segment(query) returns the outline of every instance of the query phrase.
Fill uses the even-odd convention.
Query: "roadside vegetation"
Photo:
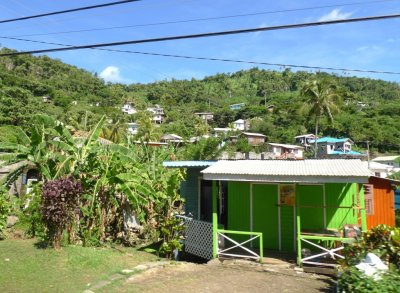
[[[336,107],[340,107],[340,112],[335,113],[333,124],[325,106],[324,114],[318,120],[318,134],[336,137],[350,137],[359,147],[366,148],[362,142],[370,141],[371,152],[388,153],[397,152],[400,144],[400,121],[397,117],[400,110],[400,89],[397,83],[370,79],[300,71],[292,72],[289,68],[281,72],[254,68],[229,74],[219,74],[201,79],[160,81],[147,84],[107,84],[96,75],[47,57],[15,56],[0,58],[0,140],[13,142],[17,139],[11,125],[21,126],[26,131],[32,123],[32,114],[45,114],[68,125],[71,131],[90,131],[104,114],[107,118],[101,136],[115,142],[123,142],[127,122],[136,122],[147,130],[136,137],[145,137],[156,141],[163,133],[174,133],[187,139],[209,133],[213,127],[228,127],[230,123],[238,119],[251,119],[250,131],[265,134],[270,142],[293,143],[296,135],[315,132],[318,113],[313,111],[317,116],[302,111],[303,106],[308,100],[304,85],[311,85],[316,80],[324,80],[320,93],[333,99],[332,90],[342,98],[340,102],[335,101]],[[144,108],[158,104],[165,110],[166,120],[160,127],[155,127],[148,123]],[[131,102],[139,112],[133,115],[123,115],[121,108],[125,102]],[[214,112],[214,120],[206,125],[194,112]],[[230,110],[229,105],[236,103],[245,103],[244,107],[238,110]],[[273,105],[272,112],[266,109]],[[43,97],[50,97],[44,103]],[[328,102],[330,110],[332,104]]]

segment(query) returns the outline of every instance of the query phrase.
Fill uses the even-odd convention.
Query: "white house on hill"
[[[293,145],[274,143],[268,143],[271,152],[274,154],[276,159],[303,159],[303,153],[304,147],[302,147],[297,145]]]
[[[246,121],[242,119],[239,119],[237,120],[232,123],[235,130],[239,130],[243,131],[247,130],[247,125]]]
[[[122,108],[122,112],[124,112],[126,114],[131,115],[137,113],[137,111],[131,103],[125,103]]]

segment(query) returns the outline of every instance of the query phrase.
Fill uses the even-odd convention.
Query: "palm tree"
[[[305,99],[304,105],[308,110],[308,114],[315,118],[315,148],[314,150],[315,154],[315,158],[317,158],[317,141],[318,129],[320,120],[323,115],[327,115],[329,120],[333,123],[333,117],[332,113],[339,110],[337,104],[340,100],[340,96],[335,86],[331,83],[326,80],[312,80],[306,82],[302,89],[301,94]]]

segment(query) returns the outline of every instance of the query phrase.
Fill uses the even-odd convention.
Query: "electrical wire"
[[[319,6],[299,8],[280,10],[268,11],[252,13],[241,14],[221,16],[201,18],[180,20],[174,21],[170,21],[151,23],[138,24],[119,26],[106,27],[98,28],[84,29],[64,31],[53,32],[45,33],[25,34],[21,35],[13,35],[9,37],[20,37],[43,36],[52,35],[69,34],[86,32],[101,31],[122,29],[138,27],[158,26],[163,25],[175,24],[216,20],[238,18],[250,16],[254,16],[272,14],[291,12],[303,11],[319,9],[336,7],[340,7],[373,4],[385,2],[389,2],[400,1],[398,0],[376,0],[378,1],[361,2],[357,2],[340,4]]]
[[[94,9],[112,6],[130,3],[131,2],[137,2],[142,0],[122,0],[124,1],[119,1],[106,3],[95,5],[76,8],[64,10],[45,13],[34,15],[21,17],[10,19],[0,20],[0,24],[3,23],[7,23],[25,20],[44,17],[49,16],[55,15],[64,14],[68,13]]]
[[[83,45],[77,45],[58,48],[53,48],[37,50],[13,52],[0,54],[0,56],[10,56],[31,54],[55,52],[88,49],[103,47],[118,46],[134,44],[141,44],[176,40],[191,39],[211,37],[249,33],[256,32],[279,30],[320,26],[335,24],[352,23],[368,21],[373,21],[399,18],[400,14],[392,14],[390,15],[368,16],[369,17],[352,18],[336,20],[301,23],[262,27],[245,29],[211,32],[196,34],[182,35],[162,37],[155,38],[134,40],[114,42]]]
[[[152,56],[167,57],[173,58],[188,59],[210,61],[248,64],[257,65],[272,66],[288,68],[296,68],[316,70],[325,70],[347,72],[368,73],[379,74],[400,75],[400,72],[388,71],[359,69],[341,68],[330,67],[314,66],[306,65],[290,64],[276,63],[260,61],[243,60],[222,58],[206,57],[194,56],[171,54],[151,52],[134,51],[128,50],[122,50],[106,48],[92,48],[92,49],[111,52],[136,54]],[[0,37],[0,38],[9,39],[20,41],[53,45],[62,46],[73,46],[73,45],[58,43],[49,42],[33,40],[17,38],[7,37]]]

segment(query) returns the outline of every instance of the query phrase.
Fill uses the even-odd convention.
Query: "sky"
[[[316,21],[400,13],[400,0],[375,1],[371,0],[336,0],[303,1],[285,0],[277,1],[255,0],[201,0],[144,0],[121,5],[54,16],[1,24],[0,37],[1,46],[23,51],[59,47],[52,45],[32,43],[1,38],[10,36],[39,41],[76,45],[112,42],[250,28]],[[263,62],[328,67],[400,72],[400,19],[386,20],[332,25],[224,36],[112,47],[113,49],[203,57],[234,59]],[[195,60],[112,52],[90,49],[50,53],[46,55],[97,74],[107,82],[136,83],[147,83],[161,80],[201,78],[218,73],[230,73],[254,67],[254,65],[202,60]],[[56,1],[40,0],[8,0],[0,2],[0,20],[109,2],[113,0],[60,0]],[[391,81],[400,82],[400,75],[358,73],[337,71],[338,75],[367,77]],[[165,24],[161,25],[159,23],[255,13],[249,16]],[[36,35],[61,32],[114,27],[118,26],[132,26],[128,28],[45,35]],[[259,65],[263,69],[281,70],[285,67],[267,66]],[[289,9],[304,9],[295,11],[275,12]],[[331,6],[323,8],[319,6]]]

